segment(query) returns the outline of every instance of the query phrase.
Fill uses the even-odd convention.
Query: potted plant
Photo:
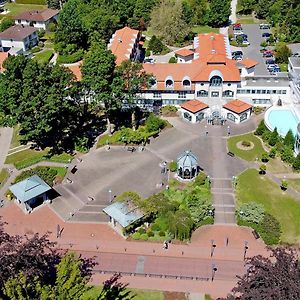
[[[288,186],[288,182],[286,180],[282,180],[281,182],[281,186],[280,186],[283,191],[286,191]]]
[[[262,154],[262,156],[261,161],[265,163],[269,161],[269,157],[268,152],[267,154],[266,152]]]
[[[264,175],[266,174],[266,166],[267,165],[264,164],[260,165],[259,169],[259,171],[260,169],[259,174]]]

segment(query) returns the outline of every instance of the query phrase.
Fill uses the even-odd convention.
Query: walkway
[[[0,130],[0,171],[2,167],[3,168],[6,157],[9,149],[12,136],[13,132],[13,130],[12,128],[4,127],[6,128],[1,127]]]

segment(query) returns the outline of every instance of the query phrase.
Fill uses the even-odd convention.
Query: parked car
[[[300,57],[300,53],[298,52],[297,52],[293,54],[292,57]]]
[[[279,66],[276,64],[271,64],[273,65],[268,65],[267,70],[272,73],[276,73],[281,71]]]
[[[271,50],[265,50],[263,53],[263,57],[270,58],[274,57],[273,56],[273,51]]]
[[[239,34],[243,34],[243,31],[241,27],[235,27],[237,28],[233,28],[233,32],[235,35]]]
[[[232,57],[237,56],[243,56],[243,52],[241,50],[237,50],[237,51],[232,52]]]
[[[274,65],[275,64],[275,60],[273,59],[267,59],[266,62],[267,65]]]
[[[236,23],[232,25],[233,29],[238,28],[242,28],[241,23]]]
[[[264,32],[263,34],[262,32],[262,37],[265,38],[270,38],[270,37],[272,34],[268,32]]]
[[[247,40],[243,40],[242,45],[250,45],[250,42]]]
[[[240,61],[244,58],[242,56],[236,55],[238,56],[233,56],[232,59],[235,60]]]
[[[153,63],[151,64],[155,63],[155,60],[152,58],[145,58],[144,61],[144,63]]]
[[[260,24],[259,27],[261,29],[270,29],[271,28],[270,24]]]

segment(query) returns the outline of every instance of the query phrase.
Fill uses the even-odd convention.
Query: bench
[[[252,233],[255,238],[255,239],[259,239],[260,237],[256,230],[253,230]]]
[[[129,151],[133,152],[137,149],[134,147],[129,146],[128,148],[127,146],[127,151]]]
[[[232,152],[230,151],[226,154],[232,157],[234,157],[236,155]]]

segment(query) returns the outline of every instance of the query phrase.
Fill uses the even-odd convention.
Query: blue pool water
[[[297,126],[299,122],[299,119],[295,116],[293,112],[289,110],[274,110],[269,113],[268,117],[268,121],[273,130],[276,126],[278,132],[281,136],[285,136],[289,129],[291,129],[295,135],[297,132]]]

